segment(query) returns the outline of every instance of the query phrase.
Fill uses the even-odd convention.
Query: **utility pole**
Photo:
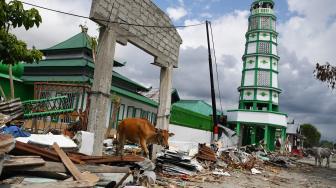
[[[215,94],[214,84],[213,75],[212,60],[210,44],[209,30],[209,26],[210,22],[208,21],[206,21],[206,22],[207,41],[208,47],[209,66],[210,74],[211,92],[212,104],[212,108],[213,112],[212,116],[213,122],[213,141],[217,140],[218,138],[218,129],[217,112]]]

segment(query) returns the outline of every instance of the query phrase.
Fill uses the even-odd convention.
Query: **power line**
[[[222,100],[221,91],[219,85],[219,77],[218,70],[217,61],[215,48],[214,41],[212,26],[211,21],[210,24],[210,30],[212,42],[214,57],[215,67],[217,80],[217,84],[219,95],[220,103],[221,111],[223,112],[222,102],[221,98]]]
[[[206,24],[204,22],[196,24],[186,25],[181,25],[173,26],[175,25],[168,26],[150,25],[137,24],[131,23],[114,21],[102,19],[93,19],[96,21],[100,21],[108,23],[113,23],[123,25],[136,26],[140,27],[155,28],[180,28],[193,27],[202,25]],[[38,5],[25,2],[21,1],[24,4],[39,8],[50,11],[71,16],[87,19],[90,19],[90,17],[76,14],[71,13],[58,10],[45,7]]]

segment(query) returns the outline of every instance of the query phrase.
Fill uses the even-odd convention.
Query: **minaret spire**
[[[250,9],[251,13],[249,17],[249,23],[248,30],[245,36],[246,40],[245,51],[242,58],[243,67],[241,84],[238,90],[240,94],[238,110],[229,111],[228,118],[229,121],[237,123],[237,129],[242,136],[243,137],[247,136],[252,142],[256,142],[256,132],[251,135],[250,132],[256,131],[256,127],[264,129],[264,142],[271,151],[274,147],[273,140],[275,136],[275,131],[279,128],[286,128],[286,115],[279,112],[279,96],[281,92],[278,83],[278,66],[280,58],[277,50],[278,40],[277,42],[278,34],[276,31],[276,17],[274,13],[274,9],[275,5],[273,0],[254,0]],[[243,135],[243,128],[250,129],[249,134]],[[247,142],[246,139],[241,139],[241,142]]]

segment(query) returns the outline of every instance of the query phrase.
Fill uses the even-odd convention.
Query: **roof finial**
[[[80,24],[79,26],[81,28],[81,32],[86,33],[87,33],[88,29],[88,28],[85,23],[84,25]]]

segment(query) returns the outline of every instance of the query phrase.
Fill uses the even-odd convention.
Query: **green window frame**
[[[126,117],[135,117],[135,107],[133,106],[128,106],[127,108],[127,112]]]
[[[119,109],[117,118],[119,122],[120,121],[124,119],[124,117],[125,105],[123,104],[121,104]]]

